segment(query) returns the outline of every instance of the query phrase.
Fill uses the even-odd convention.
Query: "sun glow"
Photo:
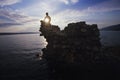
[[[50,21],[47,17],[45,20],[46,24],[47,23]]]

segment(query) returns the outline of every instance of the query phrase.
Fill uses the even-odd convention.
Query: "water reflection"
[[[42,50],[40,53],[36,54],[37,61],[38,60],[42,60],[43,54]]]

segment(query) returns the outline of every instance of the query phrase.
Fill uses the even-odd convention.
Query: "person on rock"
[[[51,18],[48,13],[47,11],[46,13],[46,17],[45,15],[44,21],[45,23],[50,24],[51,20]]]

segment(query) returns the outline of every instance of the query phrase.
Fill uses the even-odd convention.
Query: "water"
[[[9,80],[7,79],[16,80],[44,80],[48,77],[47,72],[47,63],[45,59],[41,60],[39,60],[36,56],[36,54],[40,53],[42,48],[45,48],[47,44],[45,39],[43,38],[45,37],[40,37],[39,34],[21,34],[17,35],[0,35],[0,80]],[[113,46],[120,45],[120,31],[102,31],[100,32],[101,36],[101,41],[102,45],[109,46]]]
[[[37,55],[35,54],[41,53],[41,49],[46,47],[46,43],[47,44],[45,39],[43,38],[45,37],[40,37],[39,34],[21,34],[17,35],[1,35],[0,38],[0,80],[9,80],[7,79],[15,80],[37,80],[37,79],[41,80],[45,80],[45,77],[46,79],[48,75],[47,74],[47,67],[48,67],[45,59],[41,60],[35,56]]]
[[[0,56],[1,54],[5,55],[16,54],[20,55],[19,54],[23,55],[27,55],[28,56],[29,54],[29,58],[31,55],[31,58],[36,54],[41,52],[41,49],[45,47],[47,45],[46,41],[44,37],[39,36],[39,34],[21,34],[17,35],[0,35]],[[109,45],[107,46],[113,45],[111,46],[115,45],[113,46],[118,45],[120,45],[120,31],[100,31],[101,43],[104,45]]]
[[[6,35],[0,36],[0,52],[2,50],[3,51],[7,51],[5,50],[9,51],[13,51],[11,50],[18,51],[22,51],[26,53],[30,53],[28,52],[32,50],[33,51],[38,51],[42,48],[44,48],[46,44],[45,41],[44,37],[40,37],[39,34],[21,34],[19,35]]]
[[[120,31],[100,31],[100,36],[102,45],[107,46],[120,46]]]

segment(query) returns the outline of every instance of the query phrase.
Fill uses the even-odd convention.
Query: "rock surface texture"
[[[68,24],[68,26],[63,30],[59,30],[61,29],[57,26],[53,25],[46,26],[42,25],[45,23],[41,23],[41,27],[40,30],[46,39],[48,43],[47,47],[44,49],[43,50],[44,55],[49,62],[56,64],[64,64],[68,63],[73,64],[90,63],[95,63],[95,61],[100,53],[101,48],[100,37],[99,39],[100,34],[96,24],[90,25],[89,25],[84,22],[79,22],[75,23],[72,23]]]

